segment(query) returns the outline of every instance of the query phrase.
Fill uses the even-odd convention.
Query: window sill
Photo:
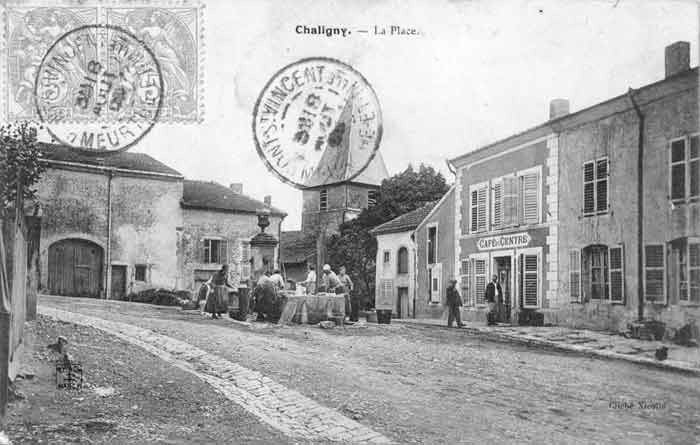
[[[608,210],[604,211],[602,211],[591,213],[583,213],[582,216],[583,218],[587,218],[599,216],[604,216],[609,215],[612,213]]]
[[[674,200],[670,200],[670,203],[674,206],[687,205],[692,204],[696,204],[700,203],[700,198],[693,197],[693,198],[682,199]]]
[[[700,307],[700,302],[691,302],[679,301],[678,304],[679,306],[688,307]]]

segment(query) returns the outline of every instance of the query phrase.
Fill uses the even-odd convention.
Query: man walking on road
[[[496,319],[496,304],[501,300],[502,296],[502,289],[498,280],[497,274],[492,276],[492,281],[487,284],[485,291],[485,299],[488,305],[487,321],[487,325],[491,326],[496,324],[495,317]]]
[[[456,288],[457,280],[451,279],[446,290],[446,303],[448,310],[448,327],[452,327],[454,321],[456,320],[457,324],[457,327],[461,327],[465,326],[461,321],[460,307],[462,306],[462,301],[459,293]]]
[[[351,295],[354,287],[352,281],[348,275],[347,275],[345,266],[341,266],[339,270],[338,279],[341,285],[336,289],[336,293],[340,293],[344,294],[345,298],[345,313],[346,317],[350,317],[352,312],[352,308]]]

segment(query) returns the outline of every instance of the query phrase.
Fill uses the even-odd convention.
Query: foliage
[[[342,224],[338,234],[329,237],[326,244],[330,264],[345,265],[359,295],[367,296],[367,301],[362,302],[364,306],[374,307],[375,275],[377,245],[376,239],[368,232],[373,228],[398,216],[440,199],[449,189],[444,176],[432,167],[421,164],[417,172],[410,164],[404,171],[384,180],[381,185],[376,205],[361,212],[358,217]]]
[[[25,121],[14,124],[6,124],[0,127],[0,211],[4,214],[7,209],[14,206],[17,195],[19,179],[21,171],[22,191],[23,196],[26,200],[35,198],[36,190],[32,188],[39,180],[45,168],[40,162],[41,156],[37,139],[37,128],[34,124]]]

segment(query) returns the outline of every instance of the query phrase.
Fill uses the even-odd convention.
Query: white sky
[[[667,1],[576,1],[351,1],[305,0],[299,1],[221,0],[205,2],[205,48],[206,116],[203,125],[158,125],[132,150],[146,152],[191,178],[213,180],[223,183],[244,182],[244,192],[259,199],[270,193],[274,204],[290,213],[282,228],[288,230],[300,227],[302,194],[269,173],[255,151],[251,127],[253,105],[264,84],[280,68],[303,57],[322,56],[340,59],[358,69],[372,84],[382,106],[385,131],[380,149],[391,175],[404,169],[409,162],[433,164],[449,177],[444,160],[547,120],[549,100],[556,97],[568,98],[574,111],[660,79],[664,76],[663,47],[680,39],[691,42],[691,66],[697,65],[699,16],[695,2]],[[346,38],[295,34],[296,24],[338,26],[364,30],[374,25],[397,25],[419,28],[421,37],[385,37],[354,33]]]

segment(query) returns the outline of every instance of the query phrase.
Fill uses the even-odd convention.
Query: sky
[[[549,100],[567,97],[573,112],[664,77],[664,46],[679,40],[691,42],[691,66],[697,66],[699,13],[695,1],[437,1],[359,0],[355,1],[305,0],[286,1],[204,0],[204,52],[205,114],[202,124],[158,124],[132,151],[145,152],[190,177],[223,183],[242,182],[244,193],[259,199],[271,194],[273,205],[288,212],[283,230],[299,229],[301,218],[301,191],[281,182],[268,171],[256,152],[251,127],[253,106],[265,84],[281,67],[305,57],[321,56],[339,59],[360,71],[374,88],[382,108],[384,132],[380,150],[391,175],[421,161],[437,168],[453,181],[444,161],[548,120]],[[417,36],[382,36],[354,33],[345,38],[295,34],[296,25],[346,27],[352,30],[395,25],[419,30]]]

